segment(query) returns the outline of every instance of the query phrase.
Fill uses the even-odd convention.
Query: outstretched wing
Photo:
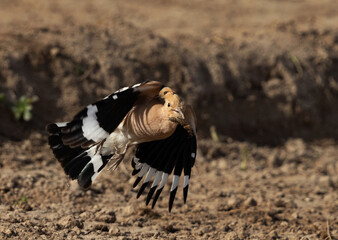
[[[58,132],[62,132],[62,143],[73,148],[79,147],[86,148],[92,145],[100,142],[109,136],[116,128],[135,104],[141,94],[141,96],[145,92],[153,91],[155,95],[161,85],[159,82],[145,82],[143,83],[137,84],[130,87],[126,87],[119,90],[97,102],[89,105],[76,115],[71,122],[61,123],[54,123],[47,125],[47,131],[52,134]]]
[[[187,119],[191,119],[194,121],[188,123],[190,128],[188,130],[186,126],[178,125],[174,133],[169,137],[163,140],[148,142],[137,145],[136,153],[132,161],[132,165],[134,169],[132,175],[138,175],[133,186],[135,188],[144,176],[143,183],[138,191],[137,198],[141,195],[151,180],[153,179],[152,184],[146,199],[147,206],[154,194],[152,207],[154,207],[161,193],[168,178],[173,171],[173,179],[170,191],[169,208],[169,212],[171,211],[177,190],[179,181],[182,171],[184,171],[184,181],[183,186],[184,204],[186,201],[191,173],[191,169],[193,166],[195,161],[197,148],[196,133],[195,125],[196,126],[195,118],[192,110],[190,107],[185,114],[188,114]]]
[[[62,132],[62,142],[72,148],[75,148],[81,146],[84,148],[101,141],[108,137],[120,123],[133,106],[137,98],[139,93],[135,88],[131,87],[132,88],[122,89],[108,96],[104,99],[89,105],[77,114],[72,121],[64,123],[52,123],[47,126],[47,130],[49,133]]]
[[[96,151],[96,145],[108,137],[116,128],[138,100],[144,95],[156,94],[162,85],[158,82],[146,82],[121,89],[101,100],[88,106],[77,114],[72,121],[64,123],[54,123],[47,125],[47,131],[50,133],[48,141],[51,148],[55,156],[61,164],[67,174],[73,179],[77,179],[80,186],[86,188],[93,182],[112,156],[108,153],[104,154]]]

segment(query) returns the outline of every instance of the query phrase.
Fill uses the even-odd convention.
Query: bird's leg
[[[113,169],[114,170],[116,169],[123,159],[126,152],[128,148],[128,144],[126,144],[122,153],[121,154],[115,146],[114,149],[115,147],[115,151],[114,155],[111,160],[112,162],[111,166],[107,169],[109,170]]]
[[[106,140],[105,138],[104,140],[103,140],[97,145],[96,149],[95,154],[100,153],[104,143]]]

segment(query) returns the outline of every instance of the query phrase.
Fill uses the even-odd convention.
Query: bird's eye
[[[170,103],[168,103],[167,106],[170,107]]]

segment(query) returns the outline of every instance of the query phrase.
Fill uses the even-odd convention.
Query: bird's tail
[[[49,134],[48,142],[54,154],[54,155],[61,164],[66,174],[70,176],[73,179],[77,179],[80,186],[84,188],[88,188],[108,162],[112,155],[104,155],[99,151],[97,151],[97,145],[92,146],[87,148],[82,148],[81,146],[73,148],[67,145],[66,146],[62,140],[63,134],[61,131],[61,128],[64,124],[55,123],[57,124],[50,124],[46,127]]]

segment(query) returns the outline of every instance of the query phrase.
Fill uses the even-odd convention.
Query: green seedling
[[[0,103],[4,102],[5,98],[5,97],[4,93],[0,93]]]
[[[27,197],[24,195],[23,195],[20,200],[14,203],[16,205],[20,205],[27,202]]]
[[[33,103],[37,101],[39,97],[35,96],[31,97],[33,98],[29,98],[25,96],[21,96],[19,100],[15,103],[13,105],[11,108],[12,111],[16,120],[18,120],[22,119],[25,121],[30,121],[32,117],[32,113],[31,112],[33,108]]]
[[[241,152],[241,164],[240,169],[244,171],[245,170],[246,170],[247,159],[249,150],[248,149],[247,147],[244,147]]]
[[[25,195],[21,198],[20,202],[21,200],[21,203],[23,203],[27,202],[27,197]]]
[[[219,142],[219,138],[217,133],[216,128],[213,124],[210,128],[210,133],[211,137],[214,142]]]
[[[298,58],[296,57],[298,56],[292,55],[290,56],[291,60],[295,66],[298,74],[301,78],[303,75],[303,70],[300,62]]]

